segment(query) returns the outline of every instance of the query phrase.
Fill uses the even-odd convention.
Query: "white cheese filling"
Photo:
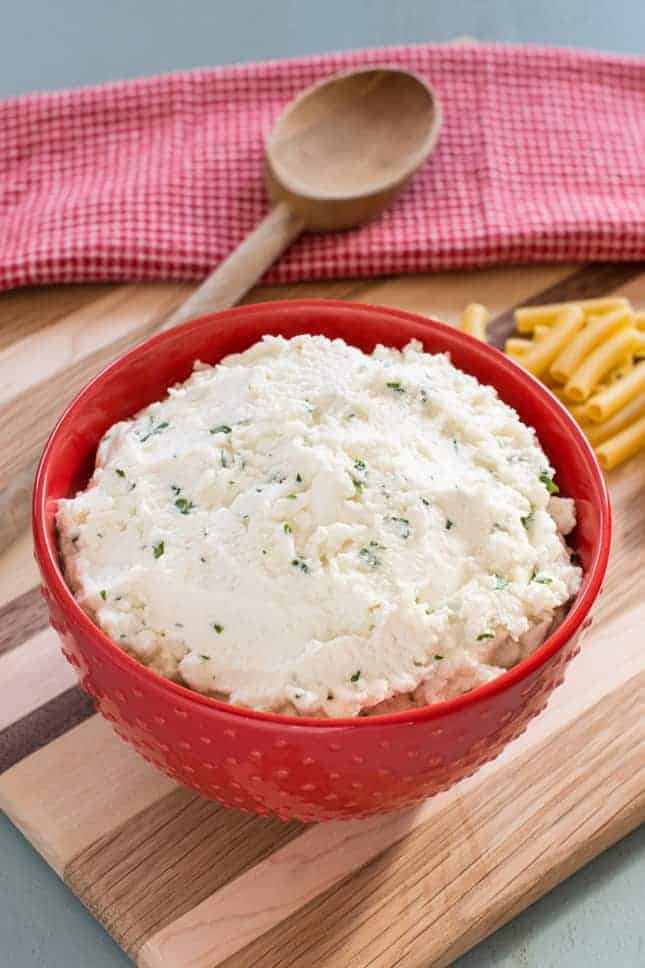
[[[561,536],[575,525],[574,502],[551,496],[553,472],[534,432],[488,387],[454,367],[446,355],[430,355],[414,342],[401,351],[379,347],[369,356],[340,340],[301,335],[291,340],[270,337],[213,367],[197,364],[192,377],[132,419],[116,424],[103,436],[88,489],[60,503],[57,519],[67,578],[81,606],[113,640],[148,666],[197,690],[249,707],[308,715],[342,716],[426,703],[462,692],[492,678],[536,648],[579,587],[581,576]]]

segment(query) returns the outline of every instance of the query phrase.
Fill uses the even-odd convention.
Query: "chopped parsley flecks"
[[[356,414],[353,412],[351,412],[345,416],[344,419],[347,423],[348,422],[356,418]]]
[[[288,534],[292,534],[292,529],[291,525],[287,522],[286,521],[283,525],[283,527],[284,533]]]
[[[219,635],[223,632],[223,627],[221,624],[217,623],[213,623],[213,628],[215,632]]]
[[[403,539],[407,539],[410,535],[411,531],[409,520],[402,517],[389,516],[386,520],[396,525],[400,535]]]
[[[487,639],[491,639],[495,637],[494,633],[490,632],[484,632],[486,633],[482,633],[477,636],[477,641],[482,641]]]
[[[166,420],[153,427],[142,437],[140,437],[140,442],[146,442],[151,436],[157,435],[161,433],[168,428],[169,424]]]
[[[103,589],[99,593],[102,600],[105,601],[107,597],[107,593],[105,589]]]
[[[220,449],[220,461],[222,468],[228,468],[229,464],[224,451]]]
[[[174,503],[176,508],[180,511],[181,514],[186,515],[195,507],[194,503],[192,501],[185,498],[177,498]]]
[[[165,549],[165,542],[162,540],[153,546],[153,550],[154,558],[157,559],[161,557],[164,553]]]
[[[364,482],[352,476],[352,482],[354,486],[356,494],[362,494],[364,487]]]
[[[435,661],[441,661],[445,658],[444,657],[443,655],[435,654],[433,657]]]
[[[211,657],[209,655],[203,654],[199,654],[199,658],[203,661],[209,661]]]
[[[446,522],[445,526],[446,530],[450,530],[454,527],[454,523],[451,519],[447,519]]]
[[[200,556],[200,562],[202,563],[206,563],[207,561],[206,557],[202,556]]]
[[[452,442],[455,452],[458,452],[459,448],[459,445],[457,439],[453,437]]]
[[[553,495],[558,494],[560,490],[558,486],[549,475],[548,471],[544,470],[540,473],[539,478],[540,482],[545,485],[549,493]]]
[[[366,471],[366,464],[363,460],[359,459],[354,461],[354,468],[358,471],[362,472]]]
[[[534,515],[533,509],[529,514],[521,518],[521,523],[527,531],[533,519]]]
[[[531,577],[530,581],[534,581],[540,584],[548,585],[552,583],[553,579],[550,577],[534,569]]]
[[[423,497],[420,498],[420,499],[424,506],[429,507],[430,507],[430,501],[427,499]]]
[[[358,554],[361,561],[373,568],[378,567],[381,563],[381,559],[376,554],[372,547],[362,547]],[[373,547],[379,547],[377,544]]]
[[[303,481],[303,479],[300,473],[298,472],[295,479],[297,483],[302,483]]]
[[[397,393],[401,394],[405,393],[405,389],[402,385],[400,381],[390,381],[386,383],[387,388],[392,390]]]
[[[232,432],[232,428],[228,425],[222,424],[210,429],[210,433],[214,435],[215,434],[229,434]]]
[[[353,683],[357,682],[360,678],[361,674],[361,670],[358,670],[352,674],[349,680]]]
[[[297,495],[295,493],[291,493],[286,496],[288,500],[295,500],[297,499]]]
[[[292,566],[297,568],[304,573],[309,573],[309,567],[303,559],[299,558],[294,558],[291,562]]]
[[[124,470],[120,468],[116,468],[115,471],[117,475],[121,478],[125,478],[126,475]]]
[[[428,397],[428,396],[427,392],[423,389],[421,389],[420,392],[420,399],[423,404],[427,403]]]
[[[171,488],[171,489],[176,496],[178,496],[179,495],[181,491],[181,487],[177,485],[173,484],[172,483]]]
[[[496,574],[495,579],[495,590],[502,590],[508,587],[510,581]]]

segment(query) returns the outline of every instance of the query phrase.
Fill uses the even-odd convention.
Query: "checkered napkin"
[[[302,237],[266,277],[279,282],[550,260],[635,260],[645,258],[645,61],[639,58],[543,48],[496,45],[425,45],[330,54],[289,60],[194,70],[70,91],[28,95],[0,102],[0,287],[93,280],[192,280],[206,275],[248,232],[267,209],[262,177],[263,140],[287,102],[304,87],[325,76],[362,65],[389,64],[413,69],[432,83],[444,103],[444,125],[436,152],[396,203],[374,223],[346,233]]]

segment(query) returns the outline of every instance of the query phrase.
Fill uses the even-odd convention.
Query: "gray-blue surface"
[[[188,67],[362,46],[446,40],[465,33],[483,40],[547,43],[641,53],[645,42],[645,0],[434,0],[273,0],[188,0],[22,0],[9,4],[3,7],[0,32],[0,96]],[[645,965],[645,921],[642,902],[645,877],[645,831],[641,830],[617,845],[461,959],[458,968],[638,968]],[[131,963],[5,818],[0,817],[0,968],[115,968]]]

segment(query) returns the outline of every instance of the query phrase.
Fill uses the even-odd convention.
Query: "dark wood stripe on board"
[[[521,305],[534,305],[605,296],[634,279],[645,271],[645,263],[594,263],[584,266],[574,273],[535,295],[522,301]],[[514,330],[513,312],[516,307],[512,307],[491,321],[487,329],[487,339],[494,345],[501,348],[506,340]]]
[[[48,615],[47,608],[39,588],[32,588],[0,608],[0,655],[20,645],[48,626]]]
[[[92,699],[81,690],[79,686],[73,686],[4,729],[0,733],[0,775],[27,756],[51,742],[72,728],[90,717],[95,711]]]
[[[103,837],[72,861],[65,870],[65,881],[127,952],[133,955],[150,936],[193,908],[239,874],[258,863],[301,833],[306,826],[297,822],[284,823],[276,818],[263,818],[226,808],[179,787],[110,834]]]

